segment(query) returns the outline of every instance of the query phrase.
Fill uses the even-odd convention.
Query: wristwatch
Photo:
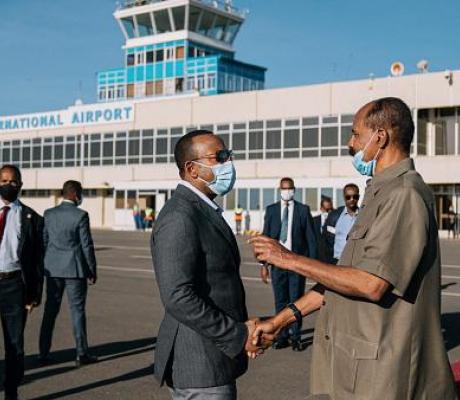
[[[293,314],[297,322],[300,323],[302,322],[302,315],[300,311],[294,303],[290,303],[286,306],[293,312]]]

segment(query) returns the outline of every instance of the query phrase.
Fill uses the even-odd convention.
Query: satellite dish
[[[403,75],[404,71],[404,64],[401,62],[397,61],[393,63],[392,62],[390,69],[391,75],[394,77],[398,77]]]
[[[417,64],[417,68],[420,73],[424,73],[428,72],[428,67],[429,63],[428,60],[422,59],[424,60],[420,60]]]

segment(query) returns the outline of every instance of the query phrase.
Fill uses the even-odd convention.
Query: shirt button
[[[325,339],[328,340],[330,339],[329,335],[325,335]]]

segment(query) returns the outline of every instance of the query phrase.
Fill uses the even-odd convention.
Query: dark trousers
[[[76,343],[77,356],[87,355],[88,351],[85,308],[87,293],[87,279],[76,279],[47,277],[47,295],[44,313],[41,327],[39,344],[40,354],[43,357],[48,355],[51,348],[53,332],[56,318],[59,312],[62,300],[64,289],[66,290],[70,309],[74,335]]]
[[[0,280],[0,312],[4,338],[5,358],[5,369],[4,386],[5,394],[14,397],[17,393],[17,389],[24,375],[24,330],[26,318],[24,287],[21,276],[20,275],[15,278]]]
[[[285,308],[288,304],[297,300],[305,293],[305,277],[293,272],[280,269],[273,266],[271,272],[272,284],[274,293],[276,314]],[[300,340],[301,323],[294,322],[280,333],[279,338],[287,338],[290,336],[292,340]]]

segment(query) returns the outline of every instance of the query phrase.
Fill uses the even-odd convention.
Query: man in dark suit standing
[[[295,190],[293,178],[286,177],[281,179],[280,183],[281,201],[268,206],[265,213],[263,234],[277,240],[288,249],[300,255],[308,255],[312,258],[316,258],[317,247],[313,221],[309,207],[294,200]],[[305,291],[305,278],[299,274],[279,269],[275,266],[271,266],[272,285],[274,293],[276,314],[303,295]],[[296,322],[281,332],[273,346],[276,350],[287,347],[290,339],[293,351],[298,351],[302,350],[300,338],[301,324]],[[261,277],[264,282],[268,283],[269,271],[269,265],[261,265]]]
[[[24,375],[24,330],[27,312],[40,304],[43,284],[43,243],[42,239],[43,219],[36,212],[19,201],[18,196],[22,187],[22,177],[19,169],[13,165],[4,165],[0,170],[0,195],[1,199],[0,222],[0,313],[3,331],[5,347],[5,367],[4,388],[6,400],[16,400],[18,395],[18,387]]]
[[[315,232],[317,244],[317,255],[319,260],[327,262],[327,249],[325,241],[323,236],[324,232],[325,224],[327,218],[330,212],[334,210],[333,205],[332,199],[327,196],[321,196],[320,209],[320,214],[319,214],[313,218],[314,222]]]
[[[162,301],[165,308],[165,315],[160,327],[155,354],[155,375],[162,385],[166,381],[174,400],[202,399],[213,400],[233,400],[237,398],[236,381],[247,369],[247,352],[258,351],[251,343],[251,335],[255,328],[255,323],[248,321],[243,284],[239,274],[240,256],[233,232],[223,218],[221,208],[212,200],[218,195],[223,196],[232,190],[236,176],[230,151],[219,137],[209,131],[199,130],[185,134],[175,146],[175,160],[182,180],[170,200],[166,203],[154,225],[151,245],[154,267]]]
[[[76,367],[98,361],[96,357],[89,354],[87,340],[85,307],[88,283],[95,284],[97,278],[96,261],[88,213],[78,207],[83,202],[81,182],[70,180],[63,184],[63,200],[61,204],[45,211],[44,218],[45,272],[47,284],[47,296],[41,329],[39,345],[40,351],[40,363],[46,364],[52,361],[49,356],[52,341],[52,337],[55,321],[60,309],[63,293],[66,289],[71,313],[74,335],[76,343]]]

